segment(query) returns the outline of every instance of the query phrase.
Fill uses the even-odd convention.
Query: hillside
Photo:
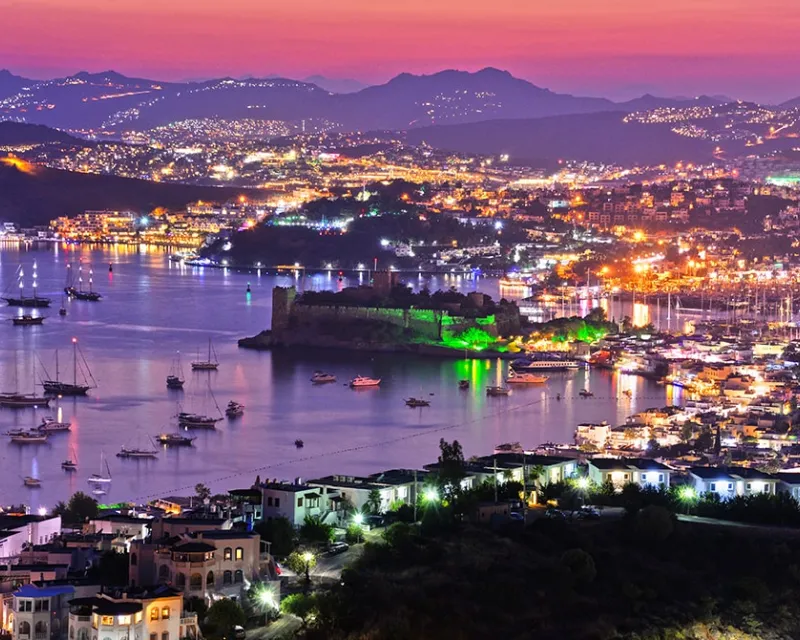
[[[63,132],[41,125],[36,125],[11,122],[0,122],[0,146],[7,146],[33,144],[64,143],[77,143],[86,144],[81,141]]]
[[[426,143],[437,148],[469,153],[492,154],[509,154],[512,159],[531,161],[550,161],[561,158],[589,160],[601,162],[657,164],[685,160],[703,160],[711,157],[712,145],[706,141],[688,138],[674,134],[668,125],[647,125],[623,122],[624,112],[608,112],[583,115],[556,116],[536,119],[498,120],[458,125],[426,127],[407,131],[407,140],[413,144]]]
[[[236,197],[241,193],[242,189],[205,187],[159,183],[102,175],[75,173],[39,167],[19,167],[0,162],[0,219],[16,222],[24,226],[41,225],[58,216],[79,214],[86,210],[129,210],[145,213],[158,206],[177,209],[195,200],[223,200]]]
[[[37,82],[26,78],[16,75],[5,69],[0,69],[0,100],[18,93],[23,88]]]

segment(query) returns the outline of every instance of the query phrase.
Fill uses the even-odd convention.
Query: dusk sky
[[[399,72],[429,73],[446,68],[473,70],[493,65],[552,90],[624,98],[648,91],[666,95],[726,94],[747,99],[780,100],[800,96],[800,0],[533,0],[404,0],[396,3],[371,0],[226,0],[0,0],[0,68],[37,78],[108,69],[165,80],[276,74],[297,78],[319,73],[331,77],[349,77],[372,83],[385,81]]]

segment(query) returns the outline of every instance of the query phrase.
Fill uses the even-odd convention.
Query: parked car
[[[513,521],[517,521],[524,522],[525,519],[523,514],[515,511],[511,511],[509,514],[509,519]]]
[[[349,545],[344,542],[336,542],[330,544],[326,550],[326,554],[331,556],[336,555],[343,553],[349,549]]]
[[[546,510],[544,516],[545,518],[557,520],[566,520],[566,515],[561,510],[550,508]]]
[[[600,513],[598,509],[592,506],[588,505],[584,505],[576,514],[579,518],[588,519],[600,519]]]
[[[233,634],[234,640],[245,640],[246,636],[245,629],[239,625],[235,625]]]

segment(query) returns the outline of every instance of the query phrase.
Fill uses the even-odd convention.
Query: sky
[[[166,80],[275,75],[297,78],[318,74],[336,78],[355,78],[368,83],[383,82],[400,72],[430,73],[447,68],[475,70],[492,65],[555,91],[622,99],[648,92],[664,95],[724,94],[743,99],[774,101],[800,96],[800,0],[384,0],[0,0],[0,67],[33,78],[64,76],[81,70],[100,71],[111,69],[130,75]]]

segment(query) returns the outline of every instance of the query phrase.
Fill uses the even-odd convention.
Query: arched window
[[[176,585],[179,588],[184,588],[186,583],[186,576],[182,572],[178,572],[175,579]]]
[[[19,634],[22,635],[30,635],[31,628],[29,622],[25,621],[21,621],[19,625]]]
[[[194,591],[197,590],[202,590],[203,586],[202,585],[202,575],[198,573],[193,573],[190,578],[190,590]]]
[[[227,546],[224,550],[224,560],[231,560],[232,558],[232,548]]]
[[[168,564],[164,564],[159,567],[159,571],[158,575],[159,577],[159,581],[168,582],[170,579],[170,569]]]
[[[150,621],[155,621],[159,620],[159,610],[158,606],[154,606],[150,608],[149,617]]]
[[[215,584],[215,577],[213,571],[209,571],[207,574],[206,581],[206,588],[209,589],[213,589]]]
[[[88,629],[84,628],[80,628],[78,631],[78,636],[77,640],[89,640],[89,633]]]
[[[170,617],[170,608],[168,607],[163,607],[161,611],[161,616],[162,620],[168,620]]]
[[[74,640],[75,636],[75,632],[74,627],[70,627],[69,630],[69,636],[70,640]]]
[[[243,581],[243,574],[242,570],[236,570],[234,574],[234,582],[237,583],[242,583]]]
[[[225,570],[223,574],[223,585],[228,585],[232,583],[232,572],[229,570]]]
[[[47,625],[46,623],[42,621],[38,621],[35,625],[35,634],[40,635],[38,634],[42,634],[46,635],[47,633]]]
[[[133,566],[137,566],[137,555],[134,553],[132,553],[130,557],[130,565]]]
[[[241,547],[237,547],[235,551],[235,560],[242,560],[243,558],[243,548]]]

